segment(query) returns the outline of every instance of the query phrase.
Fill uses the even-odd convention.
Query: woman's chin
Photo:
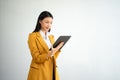
[[[45,32],[48,32],[50,30],[45,30]]]

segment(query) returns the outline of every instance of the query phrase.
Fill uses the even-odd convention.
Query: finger
[[[61,44],[64,44],[64,42],[61,42]]]
[[[64,42],[62,42],[59,44],[59,48],[61,48],[63,46]]]

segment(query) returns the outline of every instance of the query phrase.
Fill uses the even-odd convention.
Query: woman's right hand
[[[64,44],[64,42],[61,42],[56,48],[52,48],[51,51],[50,50],[47,56],[47,58],[48,58],[54,55]]]

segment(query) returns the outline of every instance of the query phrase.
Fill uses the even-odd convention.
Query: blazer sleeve
[[[45,62],[46,59],[47,61],[47,54],[40,54],[39,49],[38,51],[37,45],[35,40],[36,38],[36,34],[35,33],[31,33],[30,35],[29,33],[28,41],[28,45],[33,59],[36,63],[41,63]]]
[[[61,51],[57,51],[54,55],[54,56],[56,59],[59,55]]]

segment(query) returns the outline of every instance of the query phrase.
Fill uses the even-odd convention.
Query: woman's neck
[[[47,32],[43,30],[41,30],[46,36],[47,34]]]

